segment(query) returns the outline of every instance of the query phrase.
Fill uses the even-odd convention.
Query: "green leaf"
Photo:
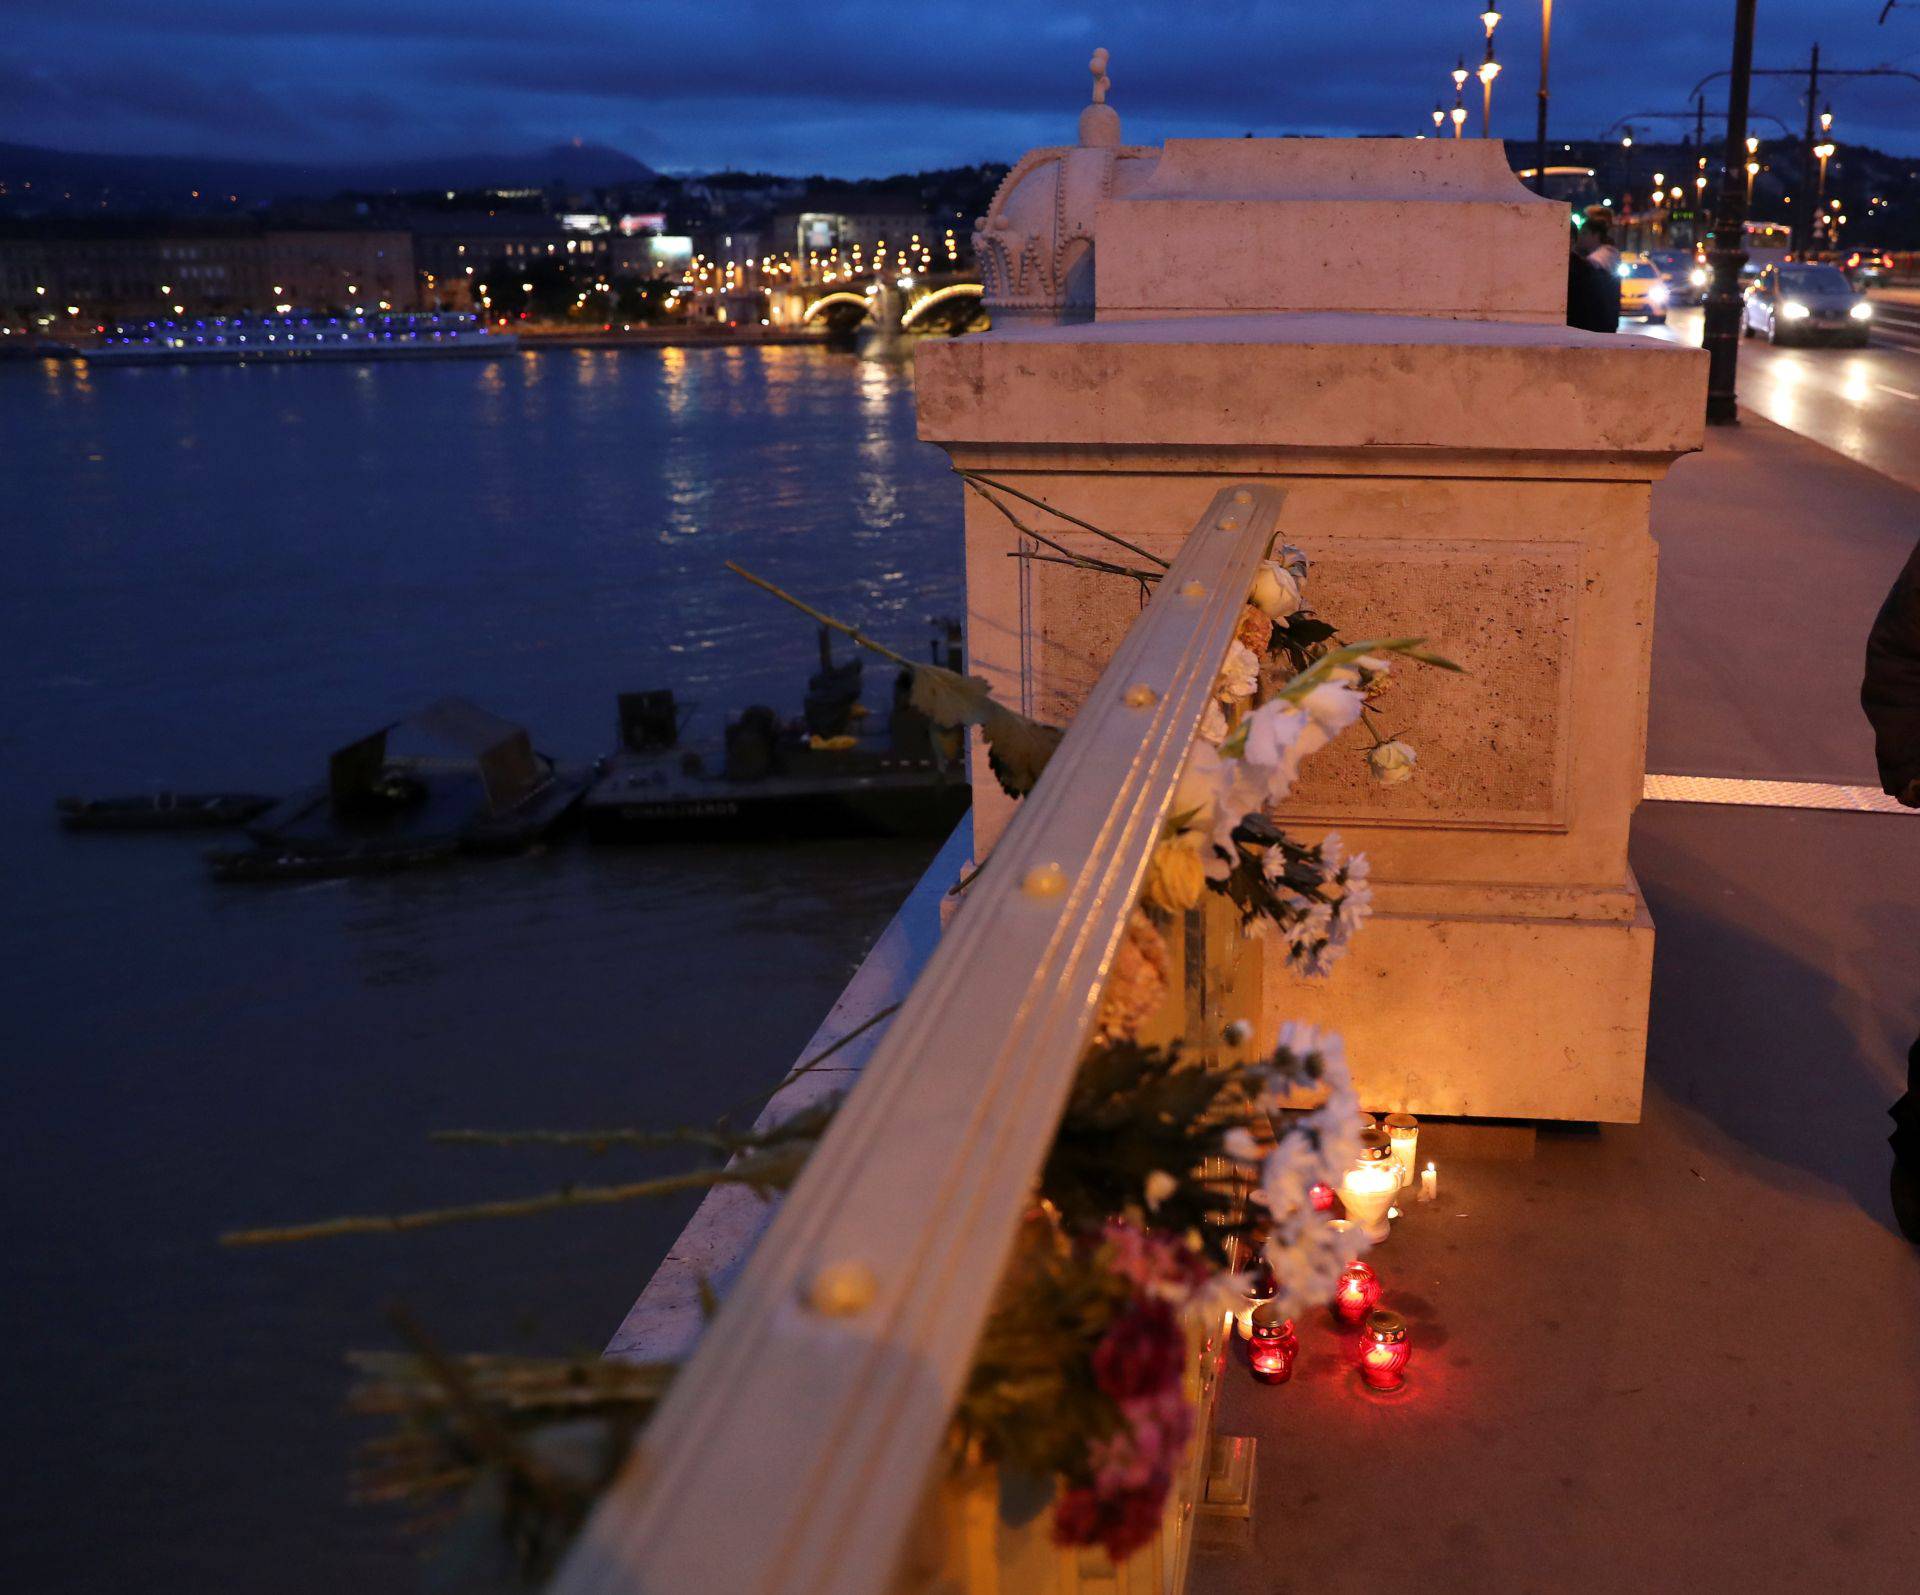
[[[939,726],[950,727],[984,724],[996,708],[987,682],[978,676],[964,675],[932,664],[913,664],[910,704]]]
[[[1463,668],[1444,657],[1424,650],[1425,639],[1420,637],[1373,639],[1345,645],[1324,655],[1282,688],[1276,696],[1297,701],[1328,679],[1336,669],[1372,654],[1399,654],[1423,663],[1458,672]]]
[[[1062,739],[1064,731],[1026,718],[989,700],[983,728],[988,747],[990,766],[1004,791],[1018,798],[1031,791]]]

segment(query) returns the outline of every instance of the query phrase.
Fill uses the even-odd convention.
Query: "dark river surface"
[[[539,855],[392,878],[272,886],[212,885],[196,837],[67,837],[50,818],[56,793],[208,788],[283,790],[321,776],[327,750],[446,692],[530,725],[540,748],[585,762],[612,744],[615,691],[667,684],[701,703],[695,734],[750,700],[794,712],[815,644],[806,621],[721,570],[731,556],[912,651],[960,599],[959,488],[938,451],[913,441],[911,369],[808,348],[529,353],[500,362],[223,368],[0,366],[0,622],[6,641],[0,834],[10,908],[0,940],[0,1034],[6,1068],[4,1270],[5,1587],[27,1591],[410,1591],[415,1553],[387,1514],[346,1501],[354,1425],[342,1415],[344,1350],[389,1343],[382,1310],[401,1301],[452,1349],[568,1351],[601,1346],[694,1205],[689,1201],[231,1254],[214,1245],[224,1227],[457,1202],[667,1168],[667,1161],[429,1146],[432,1128],[669,1124],[707,1119],[786,1068],[936,846],[933,842],[619,850],[564,839]]]

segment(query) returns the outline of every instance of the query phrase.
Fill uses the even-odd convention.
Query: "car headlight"
[[[1709,278],[1707,271],[1703,268],[1695,268],[1690,275],[1690,284],[1695,287],[1704,287],[1708,285]]]
[[[1870,303],[1864,300],[1860,300],[1851,305],[1849,313],[1853,320],[1864,321],[1869,320],[1873,312]]]
[[[1649,290],[1649,301],[1653,303],[1665,303],[1669,297],[1669,290],[1662,284],[1655,284]]]
[[[1624,263],[1616,267],[1616,276],[1622,279],[1630,278],[1633,274],[1631,265]]]
[[[1809,307],[1800,302],[1788,301],[1781,305],[1781,315],[1788,320],[1806,319],[1810,313]]]

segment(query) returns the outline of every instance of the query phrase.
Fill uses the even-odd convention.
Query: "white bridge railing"
[[[1255,484],[1221,490],[1197,524],[999,843],[820,1144],[559,1574],[560,1595],[878,1595],[887,1590],[943,1452],[943,1438],[1065,1100],[1181,769],[1277,518],[1281,492]]]

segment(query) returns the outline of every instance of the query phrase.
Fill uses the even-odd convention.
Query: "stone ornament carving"
[[[1099,211],[1112,198],[1132,191],[1152,173],[1160,153],[1156,148],[1122,146],[1119,114],[1106,102],[1108,51],[1096,49],[1088,67],[1093,79],[1090,103],[1080,113],[1077,145],[1031,150],[1017,163],[1000,186],[973,236],[986,304],[998,323],[1091,320],[1094,312],[1095,236]]]

